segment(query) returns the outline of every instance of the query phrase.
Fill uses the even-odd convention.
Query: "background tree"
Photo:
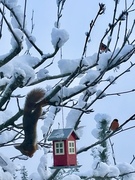
[[[37,37],[34,35],[35,25],[34,20],[36,15],[34,10],[30,15],[29,8],[30,4],[26,0],[19,6],[16,0],[8,1],[2,0],[0,6],[0,31],[1,45],[0,68],[0,88],[1,92],[0,107],[1,111],[0,130],[0,146],[3,151],[0,155],[1,176],[9,179],[13,179],[15,173],[17,177],[17,169],[22,170],[16,165],[20,162],[27,165],[28,157],[21,155],[12,147],[19,142],[23,142],[24,136],[22,122],[23,108],[25,97],[30,90],[38,86],[44,88],[46,92],[45,100],[49,103],[44,109],[43,117],[40,117],[44,120],[38,123],[38,144],[43,151],[38,158],[41,157],[38,167],[38,173],[30,174],[30,179],[82,179],[110,179],[114,178],[121,179],[134,179],[135,173],[134,167],[131,165],[134,161],[134,155],[131,162],[118,164],[113,153],[113,159],[115,159],[115,163],[109,163],[109,146],[108,140],[116,135],[118,136],[127,130],[133,129],[135,125],[129,127],[125,126],[135,119],[134,113],[124,119],[119,129],[108,134],[106,132],[110,121],[106,121],[107,115],[101,115],[99,132],[96,138],[99,140],[89,143],[85,148],[82,141],[81,146],[77,151],[78,157],[86,152],[92,151],[92,156],[96,159],[93,166],[88,169],[89,173],[83,172],[77,173],[78,169],[71,169],[67,170],[61,169],[52,172],[48,169],[50,161],[46,161],[50,156],[52,146],[47,140],[50,133],[55,127],[69,127],[74,128],[81,138],[83,129],[86,130],[87,128],[83,126],[83,117],[86,117],[92,121],[94,112],[98,113],[96,109],[96,104],[100,106],[108,96],[118,96],[134,92],[134,88],[130,88],[128,82],[124,82],[124,86],[121,91],[111,89],[116,82],[122,77],[133,72],[135,63],[133,58],[135,50],[134,25],[135,25],[134,14],[135,5],[134,0],[126,1],[122,2],[117,0],[111,2],[113,10],[110,12],[111,16],[111,21],[109,18],[109,24],[105,24],[105,18],[99,27],[104,28],[104,32],[100,38],[98,35],[99,30],[94,34],[95,31],[101,17],[104,17],[107,9],[105,3],[100,3],[95,8],[94,17],[87,22],[87,31],[83,40],[84,41],[79,58],[69,59],[70,57],[63,58],[66,44],[70,36],[64,28],[61,28],[64,20],[64,11],[69,1],[63,0],[56,0],[56,20],[52,29],[49,33],[51,36],[51,41],[53,48],[48,44],[51,43],[44,40],[44,44],[40,44],[38,40],[43,38],[45,31],[41,34],[39,33]],[[9,160],[6,156],[11,148],[14,155],[12,155]],[[77,47],[70,45],[71,51],[75,51]],[[113,152],[113,144],[109,141]],[[96,48],[92,51],[92,44]],[[84,2],[91,6],[93,5],[88,2]],[[89,132],[93,131],[90,125]],[[70,16],[70,12],[67,12],[68,16]],[[43,26],[38,28],[42,30]],[[110,105],[110,108],[116,104]],[[80,39],[77,44],[82,40]],[[43,6],[40,3],[38,5]],[[106,47],[104,44],[106,41]],[[4,43],[4,49],[2,46]]]

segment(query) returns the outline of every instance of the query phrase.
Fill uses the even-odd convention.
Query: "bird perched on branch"
[[[118,119],[114,119],[111,124],[109,128],[109,131],[107,132],[115,131],[119,128],[119,124]]]
[[[100,53],[110,51],[110,50],[105,44],[101,42],[100,45]]]

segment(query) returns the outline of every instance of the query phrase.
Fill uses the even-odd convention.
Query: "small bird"
[[[114,131],[118,129],[119,128],[119,124],[118,119],[114,119],[111,124],[109,128],[109,131]]]
[[[110,51],[110,50],[105,44],[101,42],[100,47],[100,53]]]

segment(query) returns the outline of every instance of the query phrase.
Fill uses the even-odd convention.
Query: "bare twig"
[[[2,36],[3,23],[4,21],[3,22],[4,18],[4,17],[2,16],[0,23],[0,40]],[[2,13],[3,12],[4,15],[4,13],[5,7],[3,5]]]
[[[23,31],[25,29],[26,17],[27,4],[27,0],[25,0],[24,7],[24,11],[23,15],[24,13],[23,24]]]
[[[87,49],[87,44],[89,41],[90,35],[93,28],[99,16],[103,14],[105,11],[105,4],[100,3],[102,4],[100,4],[99,2],[99,9],[97,13],[95,18],[93,19],[95,20],[92,20],[89,27],[89,31],[86,33],[86,37],[83,50],[81,59],[83,59]]]
[[[112,143],[110,137],[109,140],[112,152],[112,156],[114,163],[115,166],[116,164],[116,162],[114,150],[114,144]]]
[[[34,10],[32,11],[31,24],[31,34],[32,34],[35,26],[34,21]]]

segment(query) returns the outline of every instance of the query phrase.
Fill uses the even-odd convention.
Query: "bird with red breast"
[[[105,44],[101,42],[100,45],[100,53],[110,51],[110,50]]]
[[[115,131],[119,128],[119,124],[118,119],[114,119],[111,124],[109,128],[109,131]]]

